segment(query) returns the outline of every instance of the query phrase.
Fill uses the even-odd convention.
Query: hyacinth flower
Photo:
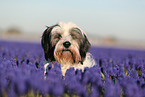
[[[92,86],[91,90],[90,97],[97,97],[101,96],[99,90],[96,89],[96,87]],[[103,96],[103,95],[102,94],[102,96]]]
[[[124,78],[119,81],[120,83],[121,88],[122,86],[122,94],[123,92],[122,96],[129,97],[141,97],[141,92],[135,80],[132,78],[128,76]]]
[[[8,92],[7,96],[10,97],[17,97],[17,95],[14,91],[13,89],[10,89]]]
[[[81,80],[82,78],[82,70],[78,70],[78,68],[75,72],[76,79],[79,81],[83,81]]]
[[[81,83],[77,78],[77,76],[75,76],[75,72],[74,68],[71,68],[66,71],[65,79],[66,89],[70,91],[69,92],[70,96],[74,95],[78,95],[82,97],[85,97],[86,95],[85,91],[86,91],[84,87]]]
[[[121,88],[119,84],[118,83],[118,82],[114,84],[111,80],[107,78],[106,80],[105,78],[105,90],[104,97],[120,97],[121,95]]]
[[[6,95],[3,93],[5,93],[7,86],[7,81],[4,76],[1,75],[0,84],[0,96]]]
[[[46,75],[44,75],[44,63],[45,59],[40,44],[29,43],[25,43],[9,42],[0,41],[0,97],[19,97],[26,96],[36,97],[43,96],[50,97],[48,96],[63,97],[75,96],[84,97],[95,97],[99,96],[104,97],[114,97],[112,96],[119,97],[144,97],[145,95],[144,90],[145,92],[145,51],[129,50],[118,49],[108,48],[93,47],[89,50],[93,55],[96,61],[97,65],[91,68],[85,68],[84,73],[80,70],[74,70],[74,68],[70,68],[66,73],[64,78],[62,75],[60,64],[56,63],[55,64],[53,69],[51,63],[48,65],[47,70],[48,70]]]

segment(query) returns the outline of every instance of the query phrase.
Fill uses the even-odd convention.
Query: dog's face
[[[71,64],[80,63],[78,62],[83,63],[84,60],[86,56],[86,51],[87,53],[90,47],[90,44],[85,34],[79,27],[72,23],[64,24],[66,23],[61,22],[57,24],[47,28],[44,32],[42,36],[42,38],[41,43],[44,50],[45,55],[45,59],[48,60],[52,61],[56,61],[61,64],[67,64],[67,63]]]

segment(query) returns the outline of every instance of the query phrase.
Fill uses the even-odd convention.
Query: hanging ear
[[[55,61],[54,55],[53,51],[54,53],[54,48],[56,47],[52,47],[51,40],[51,33],[52,29],[56,26],[59,26],[57,25],[53,25],[55,26],[47,27],[47,28],[43,33],[41,41],[41,44],[44,51],[45,57],[46,60],[49,61],[47,60],[54,61]]]
[[[91,45],[87,38],[85,34],[84,33],[84,38],[82,43],[80,45],[80,50],[81,60],[82,58],[81,62],[82,64],[86,56],[87,51],[88,52]]]

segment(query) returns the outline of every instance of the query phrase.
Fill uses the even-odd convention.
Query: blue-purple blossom
[[[141,50],[132,50],[109,48],[95,47],[91,47],[90,52],[93,56],[97,64],[93,67],[90,68],[86,67],[84,71],[80,70],[76,70],[73,68],[67,69],[65,76],[62,75],[61,68],[61,64],[55,62],[53,67],[51,62],[47,68],[47,73],[48,74],[44,75],[44,65],[46,61],[44,57],[43,50],[40,44],[36,43],[12,42],[0,41],[0,97],[18,97],[29,96],[34,97],[39,96],[46,97],[44,96],[65,97],[70,97],[74,96],[85,97],[144,97],[145,95],[145,51]]]

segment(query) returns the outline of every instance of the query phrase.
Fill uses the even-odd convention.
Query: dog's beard
[[[61,65],[66,64],[67,65],[68,64],[72,64],[72,65],[76,63],[79,63],[81,61],[81,57],[79,51],[79,50],[76,46],[70,45],[72,46],[68,49],[67,49],[62,46],[56,46],[55,50],[54,51],[54,56],[57,62],[61,64]]]

